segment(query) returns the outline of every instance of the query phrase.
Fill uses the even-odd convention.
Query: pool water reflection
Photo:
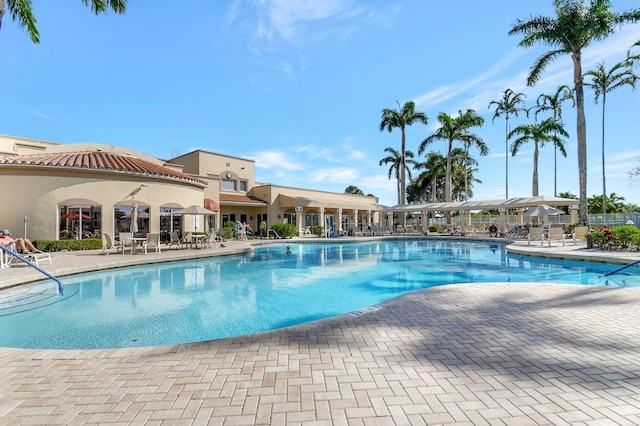
[[[555,261],[508,256],[504,244],[447,240],[408,240],[404,241],[373,241],[357,243],[288,243],[293,253],[286,255],[284,244],[260,248],[247,255],[211,258],[118,269],[63,278],[65,297],[55,296],[55,285],[49,282],[11,289],[0,294],[0,326],[0,345],[25,348],[87,349],[148,346],[201,341],[253,333],[316,320],[355,311],[412,291],[438,285],[466,282],[544,282],[595,285],[638,285],[637,276],[622,274],[606,281],[601,276],[617,267],[610,265]]]

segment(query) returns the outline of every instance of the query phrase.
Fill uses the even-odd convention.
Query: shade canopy
[[[450,211],[463,210],[469,211],[480,210],[497,210],[501,208],[507,209],[514,209],[531,207],[535,207],[544,204],[554,206],[565,206],[578,205],[580,200],[559,197],[547,196],[535,196],[531,197],[524,197],[496,200],[456,202],[444,203],[446,202],[434,203],[399,205],[386,208],[385,210],[396,212]]]

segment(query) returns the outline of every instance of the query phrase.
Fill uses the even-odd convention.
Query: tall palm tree
[[[575,107],[575,99],[571,89],[565,85],[560,85],[553,94],[541,94],[538,99],[539,111],[549,110],[553,111],[553,118],[561,125],[563,125],[562,118],[562,103],[568,100],[573,100],[573,107]],[[557,149],[554,148],[554,196],[557,196]]]
[[[605,161],[605,110],[607,93],[626,85],[629,85],[635,88],[637,77],[633,72],[630,65],[626,62],[615,64],[608,72],[605,68],[603,63],[598,64],[594,70],[586,71],[585,76],[591,77],[591,81],[584,82],[586,85],[594,90],[594,100],[596,105],[601,95],[602,99],[602,132],[601,136],[602,152],[602,176],[603,194],[602,198],[603,212],[603,221],[606,226],[606,214],[607,210],[606,205],[607,201],[606,192]]]
[[[478,171],[477,167],[478,161],[469,156],[468,149],[454,148],[452,152],[452,201],[466,201],[468,198],[473,196],[473,187],[474,183],[483,183],[474,176]]]
[[[519,111],[524,111],[524,99],[527,96],[523,93],[516,93],[508,87],[504,92],[501,100],[490,102],[488,108],[495,104],[495,110],[492,122],[494,123],[496,118],[504,114],[505,116],[505,198],[509,199],[508,190],[508,159],[509,155],[508,144],[508,134],[510,130],[509,115],[512,114],[517,117]],[[519,103],[523,105],[522,107],[518,107]]]
[[[3,16],[8,11],[14,21],[18,21],[19,26],[26,29],[29,35],[34,43],[40,43],[39,32],[36,25],[37,21],[33,12],[31,5],[31,0],[0,0],[0,28],[1,28]],[[90,5],[91,9],[95,14],[106,13],[109,7],[117,14],[125,14],[128,0],[82,0],[85,5]]]
[[[513,129],[509,134],[509,139],[515,136],[519,136],[511,143],[511,155],[515,156],[523,145],[530,141],[534,141],[533,175],[532,184],[532,196],[538,196],[538,164],[539,148],[548,142],[554,144],[563,156],[567,155],[564,141],[558,135],[568,137],[569,135],[557,121],[550,117],[539,123],[520,125]]]
[[[405,151],[405,158],[403,163],[401,154],[398,151],[391,147],[384,148],[390,155],[380,160],[379,165],[385,165],[392,164],[389,168],[388,175],[390,180],[393,174],[397,180],[398,198],[398,204],[404,204],[403,200],[401,196],[404,192],[402,191],[400,186],[402,165],[404,164],[404,169],[408,174],[411,180],[411,171],[408,166],[409,164],[414,168],[418,167],[418,163],[413,159],[414,155],[412,151]]]
[[[426,154],[426,161],[418,164],[417,169],[424,170],[412,183],[414,187],[413,194],[414,192],[413,201],[428,201],[434,203],[444,200],[443,195],[444,180],[446,176],[446,158],[439,152],[433,151]]]
[[[592,196],[589,200],[590,213],[595,214],[603,214],[603,220],[606,212],[613,213],[620,213],[626,211],[626,206],[624,202],[625,198],[617,195],[614,191],[607,198],[606,194],[604,197],[597,195]],[[602,203],[604,199],[606,202]]]
[[[399,204],[404,204],[406,199],[406,180],[405,171],[406,167],[405,162],[406,143],[405,130],[406,127],[418,122],[426,125],[428,121],[427,117],[424,113],[415,111],[415,103],[411,101],[406,101],[402,108],[398,102],[398,110],[386,108],[382,110],[380,127],[380,131],[387,129],[390,134],[394,128],[400,128],[401,132],[401,163],[398,168],[400,172],[399,199]]]
[[[536,84],[547,65],[563,54],[570,54],[573,62],[574,74],[574,89],[577,107],[577,135],[580,199],[579,204],[580,208],[579,212],[580,222],[586,225],[588,221],[587,198],[587,157],[586,124],[584,106],[583,77],[581,56],[583,51],[591,42],[604,39],[613,33],[621,23],[640,21],[640,8],[621,13],[613,13],[610,0],[554,0],[556,17],[536,16],[523,21],[519,19],[509,32],[509,35],[521,34],[524,36],[519,45],[525,47],[531,47],[538,43],[549,46],[552,50],[540,56],[531,68],[527,83],[531,86]]]
[[[488,154],[488,148],[482,139],[475,135],[468,133],[468,129],[474,127],[481,127],[484,123],[484,119],[476,114],[474,110],[469,109],[464,113],[460,112],[461,116],[466,115],[467,125],[463,137],[462,142],[464,146],[464,154],[462,158],[462,165],[465,171],[464,176],[464,201],[468,200],[468,194],[470,194],[468,177],[469,177],[468,169],[470,165],[477,165],[477,161],[469,156],[469,150],[472,145],[478,147],[480,151],[480,155],[485,156]]]
[[[440,112],[437,119],[441,126],[435,133],[424,140],[419,147],[419,154],[422,154],[428,145],[437,140],[444,140],[448,142],[445,188],[445,202],[451,202],[452,198],[452,193],[451,189],[452,181],[451,179],[453,142],[457,140],[478,147],[482,155],[488,154],[488,149],[483,140],[468,131],[474,127],[481,127],[485,120],[476,114],[474,110],[470,109],[464,112],[460,111],[460,115],[454,118],[443,112]],[[450,220],[450,215],[448,215],[448,220]]]

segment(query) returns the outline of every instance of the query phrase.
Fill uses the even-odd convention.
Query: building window
[[[318,226],[318,215],[314,213],[309,213],[305,215],[305,226]]]
[[[240,191],[245,192],[247,191],[247,185],[248,185],[247,181],[240,181]]]
[[[227,191],[236,191],[236,180],[230,180],[224,179],[222,180],[221,181],[221,189]]]
[[[284,213],[284,218],[285,222],[283,223],[287,223],[291,224],[296,225],[296,214],[294,213]]]

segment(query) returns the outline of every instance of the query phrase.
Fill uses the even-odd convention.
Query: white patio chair
[[[149,233],[146,235],[146,239],[143,244],[144,249],[144,253],[147,254],[148,250],[148,248],[154,248],[156,253],[161,253],[160,240],[160,234],[154,233]]]
[[[120,232],[119,235],[119,243],[123,248],[123,255],[125,251],[128,248],[133,255],[134,244],[134,242],[132,239],[133,237],[133,233],[129,232]]]

